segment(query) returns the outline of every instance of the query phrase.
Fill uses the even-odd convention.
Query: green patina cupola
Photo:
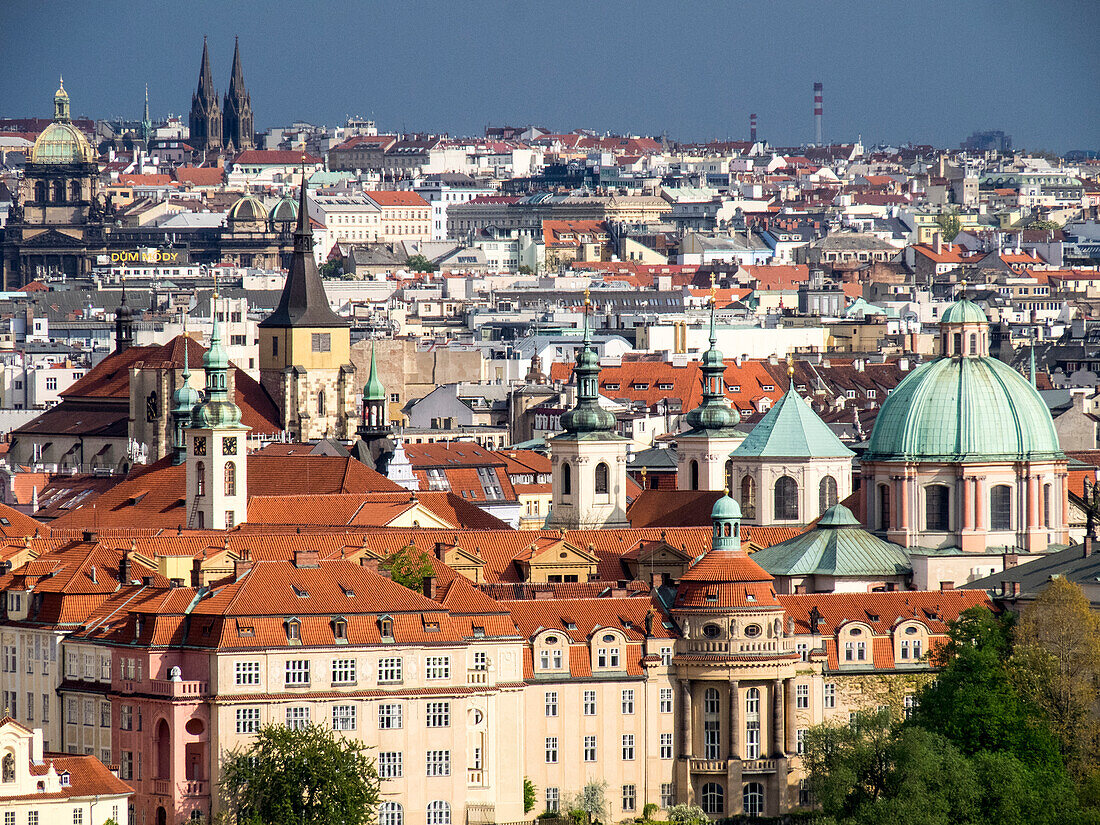
[[[182,464],[186,455],[186,443],[184,431],[190,424],[194,410],[202,401],[201,393],[189,384],[190,375],[188,351],[190,341],[184,329],[183,342],[183,356],[184,360],[181,385],[173,392],[171,414],[175,431],[174,458],[174,464]]]
[[[385,402],[385,393],[384,388],[380,380],[377,367],[375,349],[372,344],[370,370],[367,383],[363,387],[363,402]]]
[[[717,500],[712,509],[711,517],[713,530],[712,543],[712,550],[741,550],[740,525],[742,513],[738,502],[727,494]]]
[[[204,402],[194,409],[191,426],[195,428],[211,429],[231,427],[240,427],[241,411],[229,397],[228,390],[228,377],[229,361],[227,352],[222,344],[217,311],[217,295],[215,291],[212,301],[213,307],[213,326],[209,348],[202,359],[206,377],[206,396]]]
[[[576,405],[561,416],[561,424],[567,435],[577,438],[611,438],[618,437],[613,433],[616,421],[614,414],[599,405],[598,380],[600,369],[598,356],[591,344],[589,317],[590,300],[586,291],[585,304],[583,346],[577,353],[574,371],[578,388]]]
[[[703,396],[700,405],[687,413],[686,422],[690,429],[687,435],[737,436],[742,435],[734,429],[741,421],[739,412],[730,405],[725,396],[724,387],[725,362],[722,352],[718,349],[715,325],[716,302],[712,287],[711,299],[709,348],[702,357],[701,370],[703,381]]]

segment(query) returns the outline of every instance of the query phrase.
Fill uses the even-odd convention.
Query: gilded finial
[[[716,283],[716,274],[711,272],[710,279],[711,283],[710,292],[710,301],[713,307],[716,303],[716,294],[717,290]]]
[[[793,380],[794,373],[793,356],[788,355],[787,360],[787,373],[789,377]]]
[[[584,292],[584,306],[587,307],[591,305],[590,292],[589,287],[585,287]]]
[[[61,91],[64,91],[63,80],[63,76],[59,75],[59,87]]]

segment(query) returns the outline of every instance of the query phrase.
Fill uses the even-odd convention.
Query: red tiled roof
[[[322,163],[322,159],[294,150],[246,150],[237,155],[233,163],[235,167],[241,165],[289,165],[296,166],[304,164],[313,165]]]
[[[870,625],[875,634],[889,634],[897,622],[906,619],[915,619],[926,625],[931,633],[942,634],[946,632],[948,622],[954,620],[964,610],[977,605],[991,605],[989,597],[983,590],[951,590],[947,591],[904,591],[880,593],[846,593],[779,595],[779,600],[795,623],[795,632],[802,634],[810,633],[809,618],[810,610],[816,606],[824,625],[818,632],[830,636],[847,621],[859,621]]]
[[[209,186],[219,186],[225,182],[225,167],[200,167],[182,166],[175,168],[172,172],[172,177],[181,184],[204,187]]]
[[[426,207],[430,205],[417,192],[406,191],[383,190],[363,192],[366,197],[381,207]]]

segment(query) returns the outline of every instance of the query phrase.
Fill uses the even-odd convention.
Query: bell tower
[[[190,134],[189,143],[197,152],[216,152],[221,149],[223,128],[222,114],[213,84],[205,35],[198,85],[193,97],[189,120]]]
[[[241,423],[241,410],[228,396],[227,374],[229,367],[228,355],[222,344],[217,313],[217,293],[214,297],[213,326],[209,348],[202,359],[206,375],[206,399],[194,408],[189,427],[184,430],[187,444],[186,465],[188,528],[227,529],[245,521],[247,516],[247,452],[246,435],[249,428]]]
[[[701,370],[703,383],[703,395],[700,406],[687,413],[686,421],[690,429],[677,437],[678,467],[677,488],[683,490],[719,490],[729,486],[729,454],[745,439],[745,434],[735,429],[740,420],[738,411],[732,408],[726,398],[724,381],[725,361],[718,347],[715,326],[716,292],[713,274],[710,301],[710,346],[702,358]]]
[[[357,430],[358,440],[353,447],[353,453],[357,459],[383,475],[387,475],[395,450],[395,444],[392,438],[393,433],[388,423],[386,410],[387,404],[384,388],[378,376],[374,347],[372,344],[371,355],[370,373],[362,395],[362,421]]]
[[[589,318],[591,302],[586,289],[584,309],[584,329],[583,346],[578,350],[574,371],[578,389],[576,406],[561,416],[564,432],[550,439],[553,474],[552,507],[546,523],[548,527],[571,529],[588,529],[629,526],[626,516],[626,468],[628,440],[615,433],[616,416],[599,405],[598,378],[600,370],[598,357],[591,343]]]
[[[355,369],[350,360],[350,328],[348,322],[331,310],[313,253],[313,240],[309,223],[305,174],[303,170],[293,254],[279,303],[274,312],[259,324],[261,382],[279,408],[284,429],[296,440],[306,441],[329,437],[348,439],[353,433],[352,421],[357,417]]]
[[[223,146],[239,151],[254,148],[253,116],[249,93],[245,87],[239,52],[239,41],[235,37],[235,47],[229,88],[223,99]]]

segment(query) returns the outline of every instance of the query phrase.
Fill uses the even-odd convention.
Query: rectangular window
[[[675,795],[673,783],[661,783],[660,788],[660,804],[662,808],[668,808],[675,804]]]
[[[403,716],[402,705],[393,703],[388,703],[379,705],[378,714],[379,729],[399,729],[403,727]]]
[[[659,754],[661,759],[673,759],[673,733],[660,733],[660,739]]]
[[[285,683],[287,686],[294,685],[310,685],[310,664],[309,660],[287,660],[285,664]]]
[[[432,750],[427,752],[426,767],[427,765],[427,776],[450,776],[450,750]]]
[[[426,719],[427,727],[432,728],[450,727],[450,702],[427,702]]]
[[[626,784],[622,786],[622,810],[625,812],[632,812],[636,810],[636,802],[637,798],[636,787],[634,784]]]
[[[756,759],[760,757],[760,724],[758,720],[749,720],[746,725],[746,758],[751,759]]]
[[[808,659],[809,648],[808,643],[800,642],[796,644],[796,651],[799,654],[801,661],[806,662]]]
[[[796,730],[796,752],[800,755],[804,753],[805,737],[808,729],[800,728]]]
[[[635,738],[633,734],[623,734],[622,739],[622,757],[624,761],[630,761],[634,759],[635,753]]]
[[[866,658],[866,642],[858,642],[856,645],[856,655],[857,661],[864,661]]]
[[[824,707],[828,709],[836,708],[836,685],[833,683],[826,683],[824,686],[823,698],[824,696]]]
[[[596,753],[597,743],[597,739],[594,734],[589,736],[584,736],[583,745],[583,761],[588,762],[595,762],[597,758]]]
[[[845,661],[849,662],[854,661],[854,643],[850,642],[845,642]]]
[[[331,351],[331,333],[312,333],[311,337],[312,341],[312,351],[322,353]]]
[[[485,671],[488,669],[487,654],[485,651],[476,651],[473,656],[473,669],[476,671]],[[477,629],[475,626],[474,630],[477,635]]]
[[[120,707],[120,730],[130,731],[133,730],[133,720],[134,716],[133,711],[133,706],[129,704],[122,704]]]
[[[133,768],[134,762],[134,756],[132,751],[122,751],[120,757],[120,778],[124,780],[130,780],[134,778]]]
[[[93,700],[85,699],[83,705],[83,724],[86,726],[90,726],[94,725],[94,715],[95,705]],[[15,711],[13,707],[11,711],[14,715]],[[14,705],[14,696],[12,702]]]
[[[73,808],[73,825],[83,825],[83,812],[82,808]]]
[[[918,702],[915,695],[905,695],[903,701],[904,719],[911,719],[918,706]]]
[[[425,678],[431,680],[438,680],[450,678],[450,656],[430,656],[426,658]]]
[[[236,733],[241,734],[258,732],[260,725],[260,709],[256,707],[236,708]]]
[[[545,694],[545,716],[550,717],[556,717],[558,714],[558,695],[556,691],[547,691]]]
[[[298,707],[288,707],[286,710],[286,726],[293,730],[303,729],[308,726],[310,717],[309,707],[296,706]]]
[[[809,685],[796,685],[796,708],[803,709],[809,709]]]
[[[558,787],[547,787],[545,796],[546,800],[546,810],[549,812],[558,812],[560,807],[560,792]]]
[[[379,660],[378,679],[378,683],[400,683],[402,680],[402,660],[398,657],[388,657]]]
[[[110,656],[105,656],[101,658],[100,665],[101,668],[100,681],[109,682],[111,679],[111,660]]]
[[[42,722],[49,722],[50,700],[48,694],[42,694]]]
[[[720,721],[716,718],[704,720],[704,757],[708,759],[717,759],[721,758],[721,750]]]
[[[622,699],[621,706],[623,714],[634,714],[635,692],[633,689],[624,689],[622,692]]]
[[[558,761],[558,737],[546,737],[545,742],[545,762],[551,764],[556,764]]]
[[[332,663],[332,684],[354,684],[356,681],[356,659],[335,659]]]
[[[111,704],[108,702],[101,702],[100,707],[100,727],[111,728],[112,718]]]
[[[250,662],[236,662],[234,667],[235,679],[235,685],[260,685],[260,663],[256,661]]]
[[[356,706],[352,705],[337,705],[333,707],[332,716],[332,725],[334,730],[345,731],[352,731],[356,730]]]
[[[588,716],[595,716],[597,712],[597,708],[596,691],[592,690],[585,690],[583,693],[583,715]]]
[[[661,688],[659,692],[659,713],[673,713],[673,688]]]
[[[399,778],[403,776],[403,758],[401,752],[379,752],[378,757],[378,774],[380,778],[385,779]]]

